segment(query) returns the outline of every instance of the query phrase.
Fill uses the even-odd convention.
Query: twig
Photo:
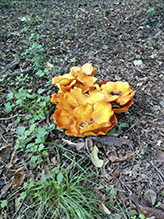
[[[1,74],[3,75],[6,71],[13,68],[20,63],[15,60],[13,61],[4,67],[5,68],[1,70],[0,73]]]
[[[99,8],[103,11],[104,15],[104,18],[107,19],[106,16],[106,11],[103,9],[102,8],[100,2],[99,4]]]
[[[4,142],[5,142],[9,145],[10,145],[9,142],[6,142],[8,141],[4,139],[3,135],[0,135]]]
[[[23,71],[10,74],[5,77],[14,77],[21,74],[26,75],[26,74],[30,74],[34,73],[35,69],[33,68]]]
[[[125,131],[127,132],[135,126],[138,124],[133,124],[129,129],[128,127],[128,130]]]
[[[164,177],[164,176],[160,170],[154,165],[153,166],[162,177],[163,179],[160,180],[163,181]],[[160,176],[160,178],[161,178],[161,177]]]
[[[6,118],[0,118],[0,121],[5,120],[9,120],[14,118],[18,116],[23,117],[23,116],[27,116],[27,114],[19,114]]]

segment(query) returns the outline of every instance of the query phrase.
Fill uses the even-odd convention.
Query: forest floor
[[[87,167],[95,173],[95,177],[99,184],[99,189],[95,190],[96,195],[107,207],[112,212],[96,218],[116,218],[120,219],[127,218],[139,218],[139,214],[152,218],[164,218],[164,95],[164,2],[160,0],[99,0],[78,0],[20,1],[0,1],[0,108],[0,192],[0,201],[1,205],[0,218],[12,219],[19,218],[32,218],[37,206],[28,209],[27,214],[22,213],[32,202],[24,192],[23,183],[28,182],[31,178],[36,181],[49,171],[46,167],[51,164],[56,165],[60,163],[64,169],[72,164],[69,158],[69,151],[73,152],[73,157],[77,160],[83,157],[84,161],[83,168]],[[51,85],[51,81],[54,76],[62,75],[69,72],[72,66],[81,66],[86,63],[90,63],[97,68],[95,75],[99,80],[124,81],[129,83],[131,89],[135,92],[134,103],[127,112],[117,115],[118,122],[112,134],[93,139],[95,143],[99,142],[100,158],[106,162],[103,168],[96,168],[92,163],[85,147],[85,138],[80,138],[68,136],[61,130],[56,129],[52,117],[55,107],[50,101],[51,96],[56,90],[55,86]],[[125,212],[110,208],[108,201],[116,203],[111,197],[104,199],[104,188],[114,188],[118,206]],[[54,218],[50,212],[46,217],[43,211],[39,218]],[[52,143],[61,146],[58,150],[51,147]],[[111,136],[117,139],[114,143],[109,142]],[[34,147],[33,142],[40,143],[39,148]],[[44,144],[39,142],[49,142]]]

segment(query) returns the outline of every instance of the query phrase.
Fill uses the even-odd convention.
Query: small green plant
[[[149,154],[148,150],[148,146],[146,144],[143,148],[144,154],[148,154],[147,155]]]
[[[155,206],[157,209],[161,204],[161,202],[158,202]]]
[[[10,101],[9,103],[8,101],[5,106],[7,112],[9,112],[12,110],[12,106],[16,106],[20,108],[25,112],[29,112],[30,114],[25,117],[25,119],[31,119],[30,122],[31,124],[38,120],[46,119],[45,118],[45,114],[48,113],[48,109],[50,105],[50,96],[44,96],[40,95],[46,90],[44,89],[38,89],[37,93],[33,93],[33,89],[24,89],[24,87],[20,87],[22,88],[18,89],[18,92],[14,91],[9,93],[6,98],[6,99],[10,100],[14,98],[16,100],[15,103],[16,104],[11,105]]]
[[[71,59],[71,62],[75,63],[76,62],[76,58],[75,57]]]
[[[27,131],[24,126],[20,126],[17,130],[16,133],[18,134],[18,138],[16,141],[16,143],[15,148],[18,149],[18,148],[27,153],[30,152],[34,153],[33,154],[31,157],[31,162],[35,164],[40,164],[42,161],[42,157],[47,156],[48,154],[46,150],[43,148],[45,148],[44,143],[48,132],[48,128],[46,129],[47,128],[36,127],[35,123],[34,125],[33,123]]]
[[[45,174],[41,180],[35,181],[32,179],[29,180],[29,182],[24,184],[25,189],[25,193],[23,196],[24,198],[27,194],[32,198],[33,202],[30,207],[39,204],[36,212],[33,218],[39,218],[39,217],[45,208],[46,210],[43,218],[46,218],[47,215],[51,215],[51,218],[55,219],[56,218],[63,218],[64,215],[67,219],[81,218],[85,219],[89,218],[93,219],[94,216],[103,214],[103,212],[97,208],[100,202],[94,194],[94,188],[96,184],[92,181],[93,179],[94,173],[88,173],[88,169],[84,170],[83,167],[79,168],[82,161],[82,159],[77,163],[75,162],[66,169],[58,165],[52,169],[49,173]]]
[[[126,123],[124,122],[121,122],[117,123],[117,126],[120,134],[124,133],[122,131],[123,128],[129,127],[130,126]]]
[[[151,218],[146,218],[144,215],[140,214],[139,213],[139,218],[142,219],[149,219]]]
[[[12,111],[12,106],[10,102],[7,102],[5,105],[5,111],[9,113],[10,112]]]
[[[7,200],[3,200],[2,202],[1,200],[1,208],[3,208],[7,206],[8,202]]]
[[[131,216],[131,219],[136,219],[136,214],[135,216]]]
[[[75,40],[77,40],[78,32],[77,28],[77,24],[79,17],[79,16],[75,14],[73,15],[75,18]]]
[[[135,214],[128,212],[128,211],[125,204],[123,202],[123,206],[122,207],[116,197],[116,192],[114,188],[107,186],[105,189],[105,194],[106,192],[107,196],[106,198],[110,196],[111,199],[112,197],[113,201],[111,202],[112,201],[105,202],[105,204],[109,209],[113,210],[113,214],[111,211],[111,216],[110,218],[112,219],[117,217],[115,215],[114,212],[119,212],[119,214],[123,216],[124,219],[129,219],[129,218],[133,219],[133,217],[130,216]],[[135,219],[135,217],[134,215],[134,219]]]
[[[46,56],[45,51],[42,45],[38,43],[39,42],[34,42],[31,46],[27,49],[26,50],[22,55],[22,56],[26,56],[26,57],[30,58],[31,62],[32,62],[35,69],[38,70],[44,66],[46,61]],[[38,33],[36,36],[38,37]],[[39,41],[38,40],[37,38],[37,41]]]
[[[121,121],[117,122],[116,126],[111,129],[108,133],[107,135],[109,136],[113,134],[113,132],[114,134],[117,128],[119,132],[121,135],[123,132],[123,128],[126,128],[132,125],[134,118],[134,116],[129,116],[129,114],[126,115],[126,119],[126,121],[125,119],[125,118],[120,120]],[[123,122],[124,120],[127,122]]]
[[[155,14],[155,11],[153,6],[151,9],[150,7],[147,11],[147,15],[151,17]]]
[[[122,122],[122,120],[119,121],[121,122],[117,122],[115,127],[114,127],[109,131],[107,135],[109,136],[113,134],[113,132],[114,134],[117,128],[119,132],[121,135],[123,133],[122,129],[130,126],[126,123],[124,122]]]

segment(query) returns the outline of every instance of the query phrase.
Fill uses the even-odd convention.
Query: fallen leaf
[[[107,45],[103,45],[102,48],[102,49],[106,49],[104,50],[108,49],[108,46]]]
[[[107,214],[110,215],[111,213],[107,207],[102,203],[101,203],[99,207],[99,209],[103,211]]]
[[[126,156],[122,156],[122,155],[119,157],[118,157],[114,155],[110,155],[109,158],[112,162],[127,161],[133,158],[134,156],[135,158],[135,153],[131,151],[127,151],[125,155]]]
[[[56,157],[53,157],[51,160],[52,163],[57,164],[58,164],[57,159],[56,161]]]
[[[97,167],[102,167],[104,163],[105,162],[101,159],[99,159],[98,154],[99,151],[97,147],[95,146],[93,146],[93,142],[90,138],[86,138],[86,147],[88,151],[88,152],[90,155],[92,163]]]
[[[143,207],[145,206],[138,205],[138,210],[139,214],[143,214],[146,218],[149,217],[149,218],[152,217],[156,219],[164,219],[164,212],[159,210],[147,207]]]
[[[162,203],[159,204],[161,205],[157,208],[159,208],[164,211],[164,204]]]
[[[97,147],[95,145],[92,149],[92,151],[90,155],[92,163],[97,167],[102,167],[104,162],[102,159],[99,159],[98,154],[99,151]]]
[[[144,199],[148,201],[152,204],[152,206],[155,204],[156,200],[156,192],[150,189],[148,190],[144,193]]]
[[[113,137],[107,136],[102,137],[104,136],[95,136],[97,137],[93,136],[90,136],[90,139],[94,140],[103,144],[107,145],[122,146],[123,144],[132,145],[132,142],[129,140],[122,138]]]
[[[164,162],[164,152],[160,150],[156,150],[156,155],[159,160],[163,162]]]
[[[0,149],[0,158],[3,162],[8,163],[9,161],[12,149],[11,146],[7,145],[3,145]]]
[[[74,143],[68,140],[64,139],[62,139],[63,143],[68,145],[71,146],[75,147],[77,150],[78,151],[80,151],[85,145],[85,143],[83,142]]]
[[[47,63],[47,67],[49,68],[53,68],[54,66],[54,65],[48,62]]]
[[[12,180],[10,186],[14,188],[19,188],[24,181],[27,177],[28,176],[26,172],[20,171],[22,172],[17,172],[13,175]]]
[[[89,154],[91,154],[93,146],[93,140],[92,142],[91,138],[86,138],[85,145],[86,143],[86,147],[87,149]]]

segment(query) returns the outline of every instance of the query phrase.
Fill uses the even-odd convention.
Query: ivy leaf
[[[2,202],[1,200],[1,208],[3,208],[7,206],[8,202],[7,200],[3,200]]]
[[[38,92],[38,94],[40,94],[44,92],[46,90],[44,89],[39,89]]]
[[[16,133],[20,135],[23,135],[25,131],[25,127],[24,126],[20,126],[17,130]]]
[[[8,102],[5,104],[5,108],[6,112],[11,112],[12,108],[12,106],[10,102]]]
[[[47,131],[43,128],[39,127],[38,130],[37,138],[38,137],[44,137],[47,133]]]
[[[9,100],[12,99],[14,95],[13,92],[11,92],[9,93],[8,94],[6,98]]]

